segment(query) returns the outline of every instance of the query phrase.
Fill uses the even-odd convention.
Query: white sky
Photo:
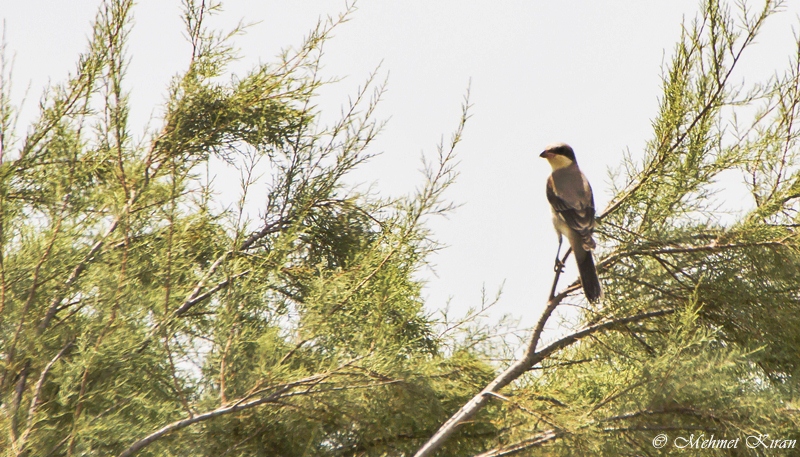
[[[473,110],[459,151],[461,176],[447,196],[464,205],[448,218],[430,221],[438,238],[450,246],[432,259],[436,266],[425,292],[429,309],[438,309],[450,296],[455,311],[478,305],[483,283],[491,294],[505,281],[504,298],[492,313],[494,319],[508,312],[530,326],[537,317],[549,293],[556,242],[544,193],[544,181],[551,170],[537,155],[548,142],[566,141],[574,147],[580,164],[593,186],[599,210],[610,200],[607,169],[616,167],[628,147],[636,157],[650,136],[650,123],[656,114],[662,62],[668,59],[680,33],[681,18],[694,18],[697,0],[537,1],[391,1],[361,0],[350,22],[341,26],[325,47],[324,76],[345,78],[322,92],[320,106],[336,111],[381,61],[382,75],[389,74],[389,90],[377,116],[391,120],[372,150],[384,152],[352,179],[362,182],[377,181],[378,189],[394,196],[412,191],[421,181],[419,157],[424,152],[432,157],[443,134],[447,139],[457,124],[462,96],[471,78]],[[84,49],[99,0],[0,0],[0,17],[5,21],[7,46],[14,59],[14,98],[20,103],[26,86],[31,86],[19,128],[23,134],[45,84],[63,81]],[[158,113],[170,78],[185,68],[189,53],[180,18],[179,0],[139,0],[129,49],[132,59],[127,78],[132,100],[132,122],[141,130],[151,114]],[[344,2],[324,0],[283,1],[227,0],[217,23],[229,28],[239,21],[258,22],[236,41],[244,58],[233,67],[240,71],[273,59],[284,48],[299,44],[319,17],[344,11]],[[792,26],[797,25],[800,2],[793,2],[784,13],[771,19],[740,74],[750,80],[761,79],[784,67],[793,50]],[[565,280],[574,280],[577,271],[570,263]]]

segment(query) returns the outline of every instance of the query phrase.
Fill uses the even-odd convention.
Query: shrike
[[[577,164],[573,149],[565,143],[555,143],[547,146],[540,156],[548,161],[553,170],[547,181],[546,194],[551,207],[553,224],[558,235],[559,246],[556,258],[556,269],[564,267],[559,258],[563,237],[567,238],[576,259],[582,286],[586,297],[591,303],[601,299],[602,291],[591,252],[597,246],[593,238],[595,209],[591,186]]]

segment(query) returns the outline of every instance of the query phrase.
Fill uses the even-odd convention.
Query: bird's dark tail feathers
[[[586,298],[591,302],[595,302],[602,297],[602,290],[593,259],[591,251],[589,251],[583,260],[577,263],[582,286]]]

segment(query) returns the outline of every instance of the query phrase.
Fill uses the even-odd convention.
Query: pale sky
[[[321,92],[320,107],[336,111],[381,62],[381,76],[388,74],[388,90],[377,117],[391,119],[371,151],[381,154],[350,179],[354,182],[377,182],[377,189],[393,196],[411,192],[421,181],[419,157],[423,152],[432,158],[442,135],[447,139],[457,124],[462,97],[471,79],[473,111],[459,150],[461,175],[447,196],[462,205],[448,218],[429,221],[438,239],[450,246],[432,258],[437,274],[425,270],[427,307],[435,311],[450,297],[455,311],[478,305],[483,284],[491,294],[505,281],[504,295],[490,317],[510,314],[530,326],[538,316],[549,293],[556,243],[543,186],[550,169],[538,154],[549,142],[564,141],[574,146],[580,165],[592,184],[598,211],[610,200],[608,170],[617,166],[627,148],[636,158],[651,135],[651,121],[657,113],[662,62],[668,61],[680,33],[681,20],[694,18],[698,0],[536,1],[396,1],[360,0],[351,21],[341,26],[325,47],[323,76],[345,78]],[[5,22],[9,55],[14,57],[14,100],[19,104],[27,86],[31,85],[19,129],[23,134],[45,85],[62,81],[84,49],[99,0],[0,0],[0,16]],[[184,69],[190,52],[181,27],[179,0],[140,0],[134,11],[135,22],[129,49],[132,58],[128,74],[134,132],[139,134],[150,115],[159,113],[170,78]],[[243,58],[232,67],[241,73],[258,62],[272,62],[281,49],[298,44],[320,17],[344,11],[344,2],[325,0],[280,1],[228,0],[215,23],[227,29],[240,20],[258,23],[236,40]],[[746,59],[740,76],[752,81],[769,76],[786,65],[794,47],[792,27],[799,24],[800,2],[792,2],[785,12],[773,18]],[[565,280],[572,281],[577,275],[571,259]]]

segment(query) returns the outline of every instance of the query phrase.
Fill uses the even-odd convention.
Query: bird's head
[[[553,170],[555,170],[569,166],[576,162],[574,151],[568,144],[558,142],[548,145],[540,155],[540,157],[547,159]]]

